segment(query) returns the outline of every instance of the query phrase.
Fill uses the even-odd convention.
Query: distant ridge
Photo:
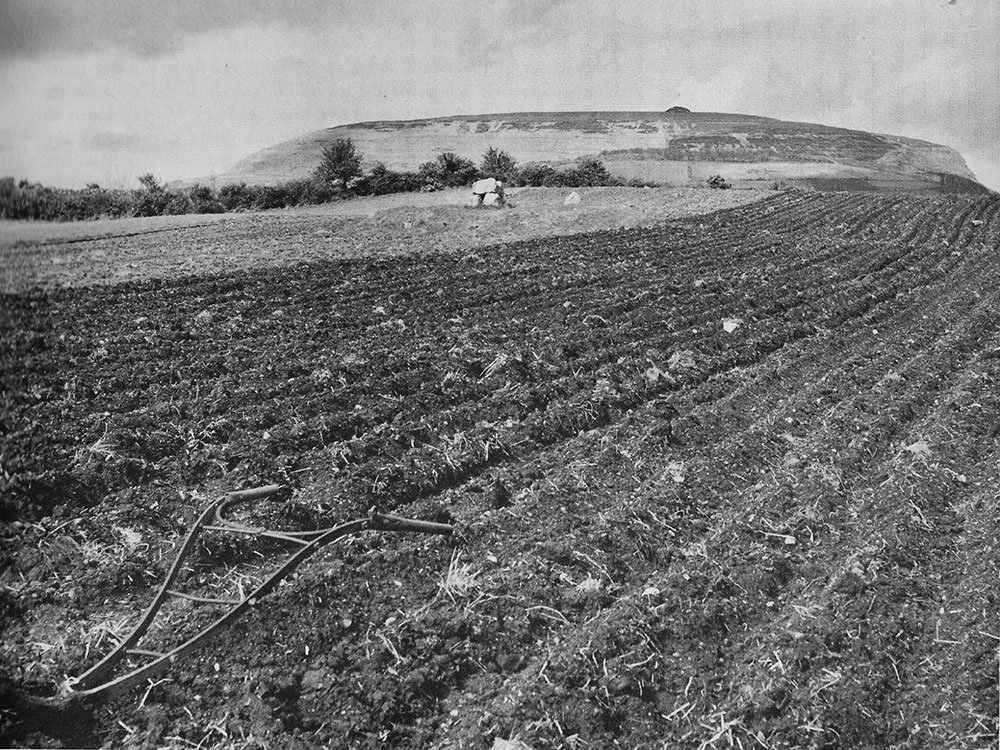
[[[463,115],[400,121],[369,121],[315,131],[251,154],[224,174],[201,180],[218,185],[227,183],[270,184],[307,177],[318,162],[324,146],[339,138],[351,138],[364,155],[366,168],[380,161],[394,170],[413,170],[445,150],[478,162],[489,146],[504,150],[520,163],[545,163],[560,167],[585,157],[599,157],[614,175],[674,186],[703,185],[709,176],[719,173],[738,187],[772,187],[776,183],[831,189],[986,192],[959,153],[945,146],[903,137],[741,114],[690,112],[679,106],[662,112],[533,112]]]

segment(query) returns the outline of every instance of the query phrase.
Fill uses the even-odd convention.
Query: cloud
[[[136,148],[143,142],[143,136],[137,132],[125,133],[106,131],[97,131],[84,134],[81,143],[83,148],[93,151],[114,153]]]
[[[337,7],[321,0],[297,0],[293,2],[268,2],[264,0],[170,0],[166,2],[151,2],[144,0],[5,0],[0,5],[0,58],[34,58],[51,54],[85,53],[121,49],[143,56],[162,56],[181,49],[190,38],[208,33],[258,24],[306,27],[319,21],[322,26],[331,16]]]
[[[0,125],[15,141],[4,153],[20,150],[16,160],[0,160],[0,170],[31,168],[32,179],[51,179],[60,167],[78,172],[112,160],[170,179],[222,171],[253,150],[324,127],[358,121],[511,111],[647,109],[658,112],[676,103],[697,110],[741,112],[926,138],[976,154],[976,163],[997,162],[996,145],[1000,139],[1000,1],[960,0],[953,7],[940,0],[841,0],[837,2],[769,0],[659,0],[538,2],[534,0],[345,1],[183,0],[155,3],[132,0],[0,0],[0,89],[6,93]],[[76,148],[54,158],[51,151]]]

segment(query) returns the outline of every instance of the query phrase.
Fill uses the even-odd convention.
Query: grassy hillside
[[[324,146],[337,138],[351,138],[363,152],[368,166],[381,161],[394,170],[413,170],[444,150],[478,161],[489,146],[502,149],[522,163],[566,164],[585,157],[600,157],[613,173],[626,178],[636,177],[671,186],[701,185],[710,174],[722,174],[739,186],[762,187],[781,181],[803,184],[819,179],[818,187],[864,187],[868,189],[951,190],[978,191],[978,183],[961,156],[951,148],[913,139],[741,114],[674,112],[538,112],[456,116],[418,120],[365,122],[316,131],[256,152],[209,181],[266,184],[306,177],[318,162]]]

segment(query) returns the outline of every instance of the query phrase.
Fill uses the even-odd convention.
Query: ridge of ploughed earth
[[[33,708],[4,714],[8,743],[137,746],[490,748],[497,739],[518,739],[533,748],[639,747],[720,748],[985,747],[997,733],[1000,420],[1000,200],[780,192],[756,203],[659,225],[526,240],[456,252],[314,260],[256,270],[88,287],[25,290],[3,294],[3,647],[2,676],[9,690],[42,694],[95,662],[147,604],[184,531],[209,499],[229,489],[278,481],[288,490],[260,511],[284,528],[319,528],[378,509],[457,525],[454,539],[370,534],[325,551],[230,629],[146,689],[55,722]],[[215,540],[201,548],[187,576],[215,595],[247,589],[277,557],[268,546]],[[156,639],[191,630],[205,618],[179,601]]]

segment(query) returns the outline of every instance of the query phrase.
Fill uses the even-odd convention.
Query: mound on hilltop
[[[402,121],[370,121],[315,131],[249,155],[224,174],[200,181],[217,185],[236,182],[270,184],[307,177],[318,163],[326,145],[349,137],[364,155],[366,169],[381,162],[391,169],[412,171],[444,151],[478,162],[489,148],[501,149],[522,164],[541,163],[563,168],[585,158],[600,158],[612,175],[677,187],[700,185],[717,173],[736,187],[771,187],[780,184],[825,188],[920,191],[984,191],[960,154],[948,147],[903,137],[741,114],[691,112],[677,105],[666,112],[540,112],[470,115]]]

